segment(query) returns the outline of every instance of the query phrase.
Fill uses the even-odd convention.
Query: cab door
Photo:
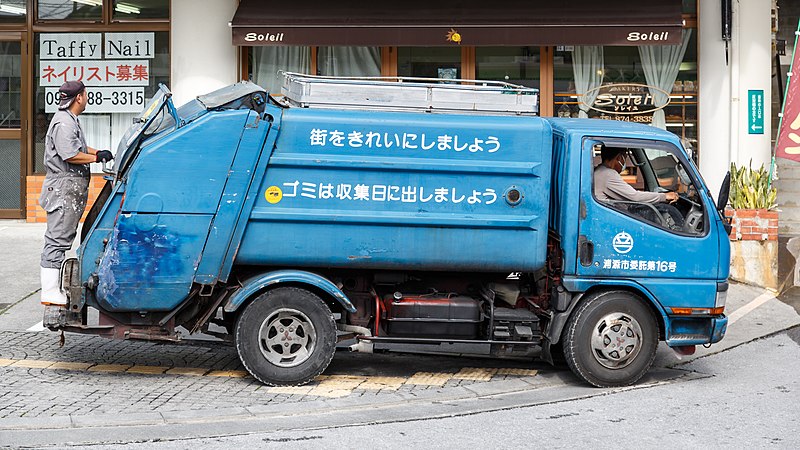
[[[693,167],[686,158],[683,151],[671,142],[597,137],[583,140],[581,156],[581,188],[577,266],[577,275],[582,278],[594,278],[606,282],[642,286],[665,306],[702,306],[710,300],[713,306],[719,257],[719,245],[714,227],[709,224],[712,203],[707,197]],[[600,159],[598,150],[600,143],[626,149],[628,170],[622,173],[622,178],[636,189],[665,192],[672,189],[683,196],[673,207],[689,219],[680,225],[663,218],[671,211],[664,205],[638,205],[633,202],[608,203],[600,201],[594,194],[594,170]]]

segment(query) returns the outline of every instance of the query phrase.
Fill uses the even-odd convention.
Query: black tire
[[[633,384],[647,372],[653,363],[658,343],[658,327],[651,311],[638,296],[624,291],[608,291],[584,299],[572,314],[562,334],[563,353],[567,363],[576,376],[597,387],[615,387]]]
[[[291,287],[284,287],[271,290],[259,296],[248,305],[237,320],[234,337],[237,351],[244,366],[251,375],[263,383],[274,386],[295,386],[310,382],[327,368],[335,354],[336,332],[334,318],[329,307],[315,294],[303,289]]]

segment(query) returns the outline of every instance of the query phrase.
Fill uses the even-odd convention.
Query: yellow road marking
[[[353,390],[366,381],[366,377],[343,375],[331,375],[319,380],[318,388],[319,387],[323,389],[334,390],[342,389]]]
[[[243,378],[250,375],[245,371],[233,370],[227,371],[223,371],[215,370],[208,373],[207,376],[220,377]]]
[[[322,386],[318,386],[311,389],[308,393],[308,395],[318,396],[325,397],[334,398],[347,396],[352,393],[352,389],[330,389]]]
[[[96,365],[89,368],[88,371],[93,372],[125,372],[132,365],[112,364],[104,364]]]
[[[89,363],[71,362],[57,362],[50,366],[49,365],[49,369],[57,369],[77,371],[85,371],[94,364]]]
[[[36,368],[46,368],[54,364],[54,361],[36,360],[18,360],[10,365],[13,367]]]
[[[406,379],[405,384],[425,385],[432,386],[443,386],[448,380],[452,378],[453,374],[451,373],[418,372]]]
[[[303,386],[290,386],[268,387],[267,392],[274,394],[307,395],[333,398],[351,395],[354,390],[397,390],[404,384],[426,386],[443,386],[451,379],[478,381],[490,381],[494,375],[523,376],[537,376],[538,370],[512,368],[462,368],[458,373],[418,372],[409,377],[338,375],[319,375],[311,384]],[[0,358],[0,367],[29,368],[114,373],[130,373],[150,375],[164,374],[178,376],[205,376],[239,378],[249,377],[248,372],[241,370],[211,370],[207,368],[154,366],[123,364],[98,364],[79,362],[64,362],[44,360]]]
[[[366,381],[359,386],[359,389],[370,390],[398,390],[407,379],[403,377],[368,377]]]
[[[180,367],[176,367],[170,369],[166,371],[166,374],[173,375],[201,376],[208,372],[208,369],[202,368]]]
[[[462,368],[459,372],[454,375],[453,374],[453,378],[458,379],[476,381],[490,381],[492,377],[497,371],[499,369],[493,368]]]
[[[166,372],[170,367],[154,366],[139,365],[135,365],[126,371],[127,373],[146,374],[162,374]]]

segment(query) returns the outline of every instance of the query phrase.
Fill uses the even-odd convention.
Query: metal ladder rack
[[[537,115],[539,94],[537,89],[496,81],[464,80],[459,79],[447,80],[432,78],[402,77],[329,77],[283,72],[282,98],[275,99],[285,106],[309,108],[354,109],[377,109],[407,111],[465,113],[504,115]]]

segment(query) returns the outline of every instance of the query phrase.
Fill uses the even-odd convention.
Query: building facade
[[[43,138],[53,110],[54,92],[64,79],[81,78],[96,94],[82,119],[90,146],[115,150],[117,140],[137,111],[162,81],[172,89],[176,104],[242,79],[249,79],[276,93],[280,90],[279,70],[331,75],[412,77],[499,80],[540,89],[540,114],[642,122],[668,129],[683,138],[712,190],[717,190],[730,162],[769,162],[774,115],[771,109],[774,0],[742,0],[732,3],[731,21],[724,21],[720,1],[667,0],[658,2],[572,0],[568,5],[509,0],[501,8],[470,0],[441,5],[415,0],[397,6],[379,5],[366,9],[361,2],[308,0],[300,4],[280,4],[249,0],[1,0],[0,9],[0,115],[0,150],[6,163],[0,174],[0,217],[36,220],[45,217],[36,204],[43,174],[42,158]],[[749,130],[748,95],[753,91],[764,99],[761,134]],[[730,40],[722,36],[728,25]]]

